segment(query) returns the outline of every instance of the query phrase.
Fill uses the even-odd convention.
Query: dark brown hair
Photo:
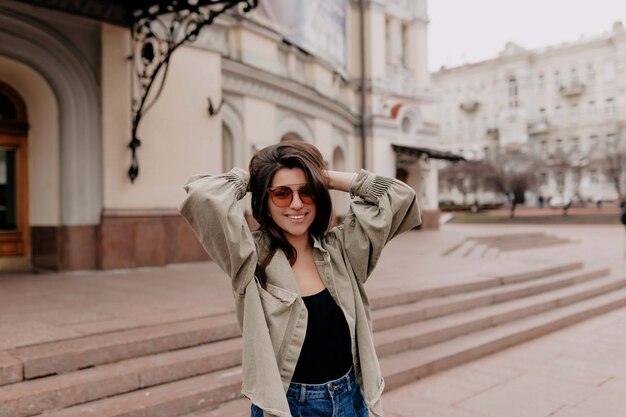
[[[269,237],[269,250],[267,256],[259,261],[257,272],[262,284],[265,285],[266,279],[265,270],[278,249],[282,249],[292,266],[295,262],[297,257],[296,250],[287,240],[281,228],[277,226],[269,214],[268,207],[269,188],[276,172],[284,168],[300,168],[304,171],[307,183],[311,190],[316,208],[316,216],[309,229],[310,234],[318,238],[322,237],[328,227],[332,210],[332,205],[326,177],[324,173],[325,167],[323,158],[317,147],[305,142],[287,142],[265,147],[256,153],[250,162],[249,168],[250,174],[250,189],[252,193],[252,215],[260,225],[261,230],[267,233]]]

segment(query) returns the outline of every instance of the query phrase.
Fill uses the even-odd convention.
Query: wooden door
[[[28,195],[28,177],[27,138],[26,133],[28,128],[24,103],[20,96],[9,86],[0,81],[0,257],[26,256],[29,250]]]

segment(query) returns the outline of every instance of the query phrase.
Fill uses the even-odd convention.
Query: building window
[[[539,111],[539,121],[544,122],[547,120],[546,115],[546,109],[544,108],[540,108]]]
[[[385,22],[385,30],[386,52],[386,60],[387,64],[393,64],[393,49],[392,34],[391,19],[386,17]]]
[[[546,155],[548,152],[548,144],[546,140],[542,140],[540,143],[540,152],[544,155]]]
[[[596,115],[596,104],[594,100],[590,100],[588,104],[588,113],[589,115],[592,120],[595,119]]]
[[[561,86],[560,72],[558,70],[554,72],[554,84],[556,89],[559,89]]]
[[[538,75],[538,86],[540,90],[543,90],[545,87],[545,78],[543,73],[542,73]]]
[[[2,210],[0,213],[0,231],[18,231],[18,218],[19,208],[16,200],[17,194],[19,170],[18,167],[19,162],[18,149],[10,149],[0,149],[0,201]]]
[[[401,126],[403,133],[408,134],[406,135],[410,134],[413,128],[413,124],[411,118],[409,117],[405,117],[402,119]]]
[[[570,108],[570,119],[573,123],[577,123],[578,122],[579,114],[579,108],[577,103],[572,103],[571,107]]]
[[[401,35],[400,40],[401,38],[400,52],[399,50],[400,56],[399,55],[400,62],[405,68],[409,68],[409,58],[408,60],[409,54],[408,54],[410,43],[410,32],[408,24],[401,24]]]
[[[554,113],[554,118],[555,122],[560,123],[561,121],[562,114],[561,113],[561,107],[559,106],[555,106]]]
[[[229,128],[224,124],[222,126],[222,171],[226,172],[233,168],[235,164],[234,157],[234,149],[233,136]]]
[[[549,176],[547,172],[542,172],[541,175],[541,182],[543,185],[547,185],[549,180]]]
[[[614,99],[612,98],[607,98],[606,101],[605,109],[605,113],[607,117],[614,117],[616,112],[615,103]]]
[[[587,80],[590,82],[594,81],[596,77],[595,72],[595,70],[592,64],[588,64],[587,69]]]
[[[580,82],[576,68],[571,68],[570,71],[570,85],[578,85]]]
[[[589,171],[590,181],[593,184],[597,184],[599,183],[598,172],[596,169],[592,169]]]
[[[571,139],[571,148],[570,148],[572,152],[578,152],[580,149],[580,141],[578,137],[574,137],[572,138]]]
[[[508,90],[509,104],[509,108],[517,108],[519,103],[518,100],[518,85],[517,81],[515,77],[511,77],[508,81]]]
[[[607,149],[611,150],[615,148],[616,146],[616,137],[615,133],[608,133],[606,136],[606,145]]]
[[[563,150],[563,140],[559,138],[555,140],[555,151],[558,152],[562,152]]]
[[[557,185],[557,186],[562,187],[566,186],[565,185],[565,176],[564,172],[559,171],[555,173],[555,177]]]
[[[598,142],[598,137],[595,135],[591,135],[589,136],[588,149],[590,152],[597,148]]]
[[[606,62],[605,65],[604,77],[605,81],[613,81],[615,77],[615,67],[613,63],[611,62]]]

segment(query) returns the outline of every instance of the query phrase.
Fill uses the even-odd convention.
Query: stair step
[[[460,249],[469,242],[466,238],[449,248],[440,255],[442,256],[448,256]]]
[[[184,415],[229,401],[239,397],[241,388],[241,367],[237,367],[161,385],[154,387],[83,404],[45,414],[46,417],[171,417]],[[12,414],[4,415],[0,413],[1,417],[16,416]]]
[[[445,342],[420,349],[406,351],[385,358],[381,358],[380,362],[386,382],[386,389],[390,390],[420,378],[479,358],[499,350],[510,347],[610,311],[619,308],[626,306],[626,288],[615,291],[538,315],[464,336]]]
[[[610,273],[610,268],[572,273],[567,271],[536,282],[534,280],[502,285],[472,292],[417,301],[411,304],[396,306],[377,310],[372,312],[373,330],[379,331],[423,320],[430,319],[489,305],[529,296],[578,283],[584,282],[605,276]]]
[[[126,359],[203,344],[240,336],[235,316],[231,314],[218,316],[140,328],[59,341],[10,350],[6,353],[19,360],[23,365],[25,379],[33,378],[57,373],[61,374],[92,366],[115,362]]]
[[[447,256],[456,253],[464,257],[477,256],[484,258],[490,255],[496,255],[501,252],[520,250],[571,243],[573,242],[569,239],[551,235],[547,235],[543,233],[537,233],[535,234],[493,236],[485,236],[469,237],[459,242],[442,253],[442,256]]]
[[[23,379],[23,370],[21,361],[20,361],[11,355],[0,351],[0,386],[12,383],[17,382]]]
[[[457,294],[510,284],[541,279],[547,277],[554,275],[583,269],[583,262],[573,262],[552,266],[539,268],[526,271],[500,275],[488,278],[482,277],[470,279],[464,279],[459,282],[440,284],[414,291],[409,291],[383,296],[372,297],[370,303],[372,310],[376,310],[398,305],[411,303],[428,298],[439,297]]]
[[[538,239],[525,241],[500,243],[494,246],[501,251],[512,251],[530,249],[540,247],[544,247],[565,244],[569,243],[573,243],[572,240],[554,237],[550,238]]]
[[[241,339],[232,339],[175,351],[126,360],[113,364],[104,365],[67,374],[21,382],[0,388],[0,417],[5,417],[1,410],[11,410],[7,416],[16,417],[30,416],[51,409],[66,407],[165,383],[240,365],[241,361]]]
[[[473,253],[479,252],[479,248],[485,246],[482,242],[476,241],[470,241],[470,243],[464,251],[463,250],[462,256],[464,257],[468,257]]]
[[[568,305],[603,294],[626,287],[626,278],[616,278],[611,276],[585,283],[548,292],[501,304],[496,304],[473,311],[459,313],[447,316],[410,324],[375,333],[376,350],[380,358],[411,349],[416,349],[428,346],[470,333],[548,311],[563,306]]]

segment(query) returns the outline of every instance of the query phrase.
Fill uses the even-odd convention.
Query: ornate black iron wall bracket
[[[172,55],[179,46],[196,39],[202,28],[213,23],[214,19],[231,8],[241,3],[241,10],[246,13],[256,7],[259,0],[153,0],[138,2],[132,16],[132,56],[133,68],[132,135],[129,146],[132,152],[132,159],[128,174],[132,183],[137,178],[139,171],[137,156],[137,149],[141,144],[137,131],[142,118],[155,103],[163,89]]]
[[[223,98],[217,107],[215,107],[210,97],[208,99],[208,109],[209,117],[213,117],[219,113],[225,101]]]

